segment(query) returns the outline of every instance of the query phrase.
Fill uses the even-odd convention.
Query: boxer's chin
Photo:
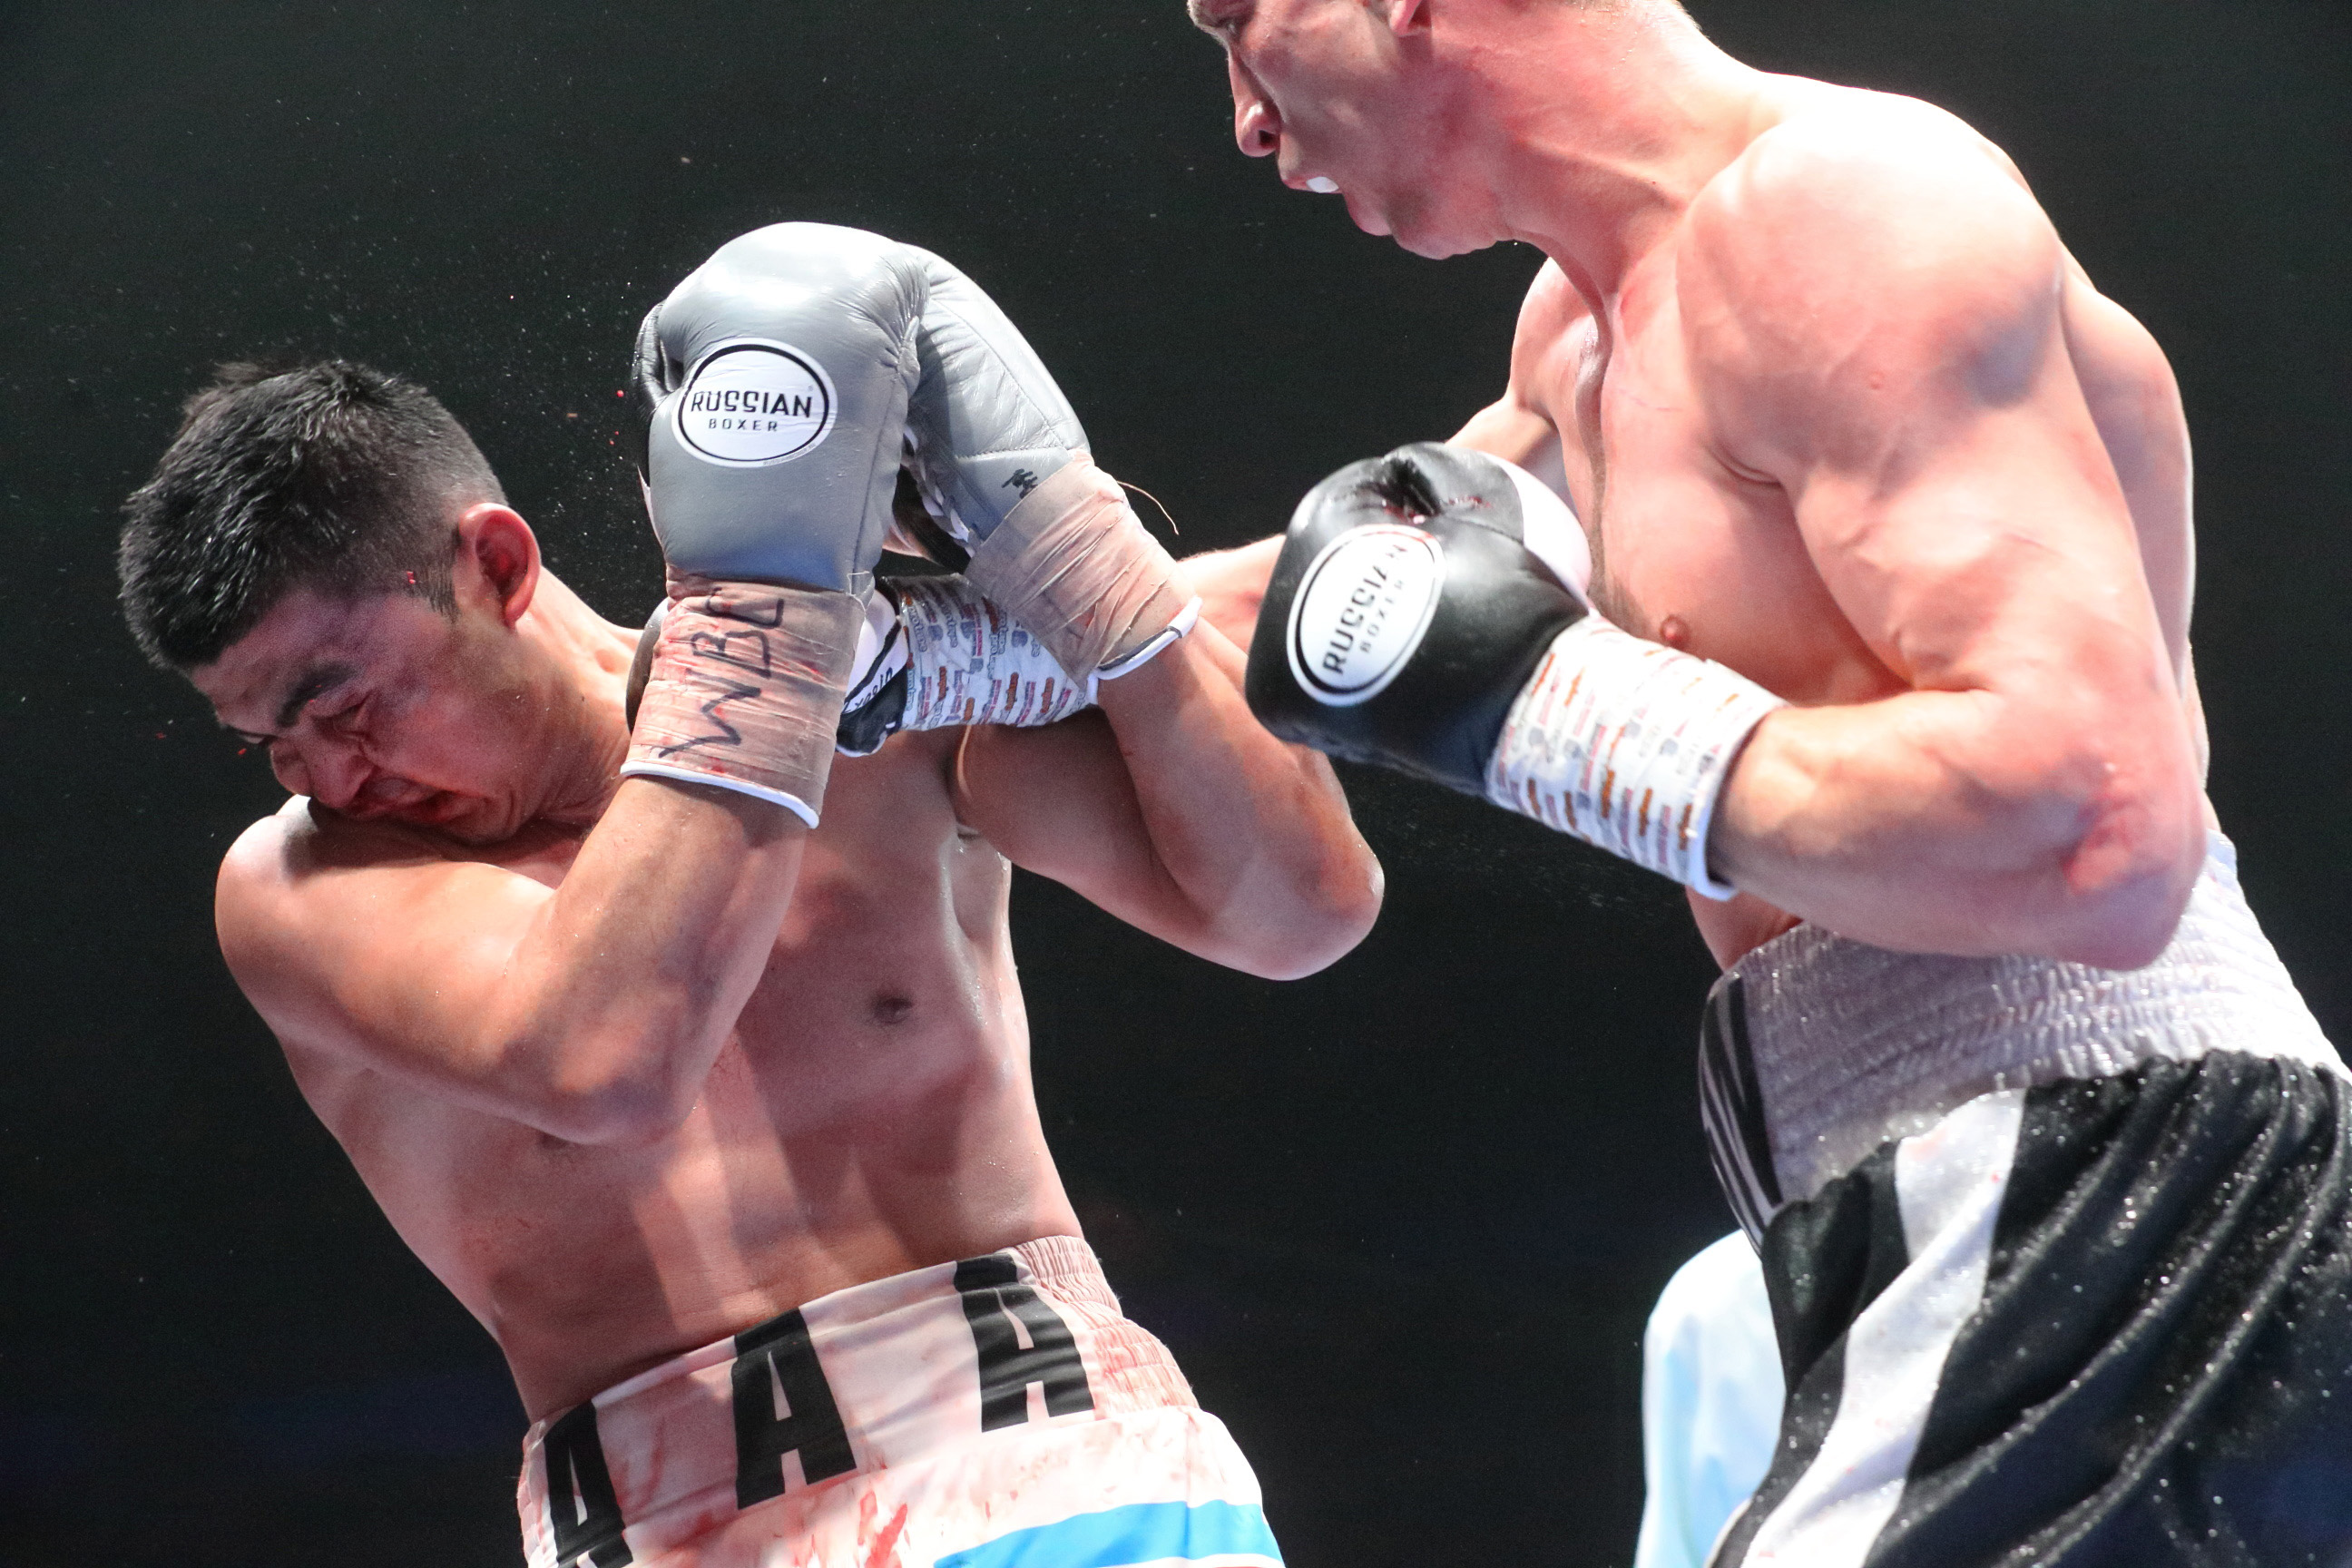
[[[1387,236],[1406,251],[1424,258],[1442,259],[1486,248],[1497,242],[1500,237],[1449,218],[1449,215],[1432,211],[1428,203],[1400,204],[1391,210],[1376,209],[1368,203],[1360,207],[1351,196],[1349,203],[1350,215],[1366,233]]]
[[[1469,238],[1438,235],[1413,239],[1399,238],[1398,243],[1411,253],[1429,259],[1442,259],[1472,253],[1490,247],[1498,241],[1490,236]]]
[[[1417,224],[1410,226],[1399,225],[1391,231],[1395,243],[1411,253],[1428,259],[1442,259],[1482,250],[1498,243],[1499,236],[1450,227],[1437,224]]]

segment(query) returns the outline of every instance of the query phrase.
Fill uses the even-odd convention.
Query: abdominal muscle
[[[1055,1234],[1080,1234],[1042,1137],[1029,1077],[1025,1023],[1004,925],[1010,871],[1001,855],[955,824],[936,764],[949,737],[904,737],[870,760],[840,763],[769,967],[682,1124],[643,1146],[580,1146],[299,1052],[289,1053],[299,1080],[405,1241],[498,1340],[534,1419],[560,1411],[644,1369],[850,1285]]]

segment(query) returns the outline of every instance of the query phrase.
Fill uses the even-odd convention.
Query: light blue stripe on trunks
[[[1193,1505],[1172,1501],[1127,1506],[1009,1533],[988,1543],[937,1559],[934,1568],[1129,1568],[1132,1565],[1242,1558],[1281,1563],[1279,1550],[1259,1506],[1214,1501]]]

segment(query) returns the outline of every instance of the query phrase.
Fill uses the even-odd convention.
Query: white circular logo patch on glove
[[[1444,582],[1444,563],[1437,540],[1421,530],[1395,524],[1373,524],[1350,531],[1326,546],[1307,566],[1293,601],[1286,637],[1289,668],[1301,689],[1325,706],[1346,707],[1365,702],[1389,686],[1417,649],[1432,622]]]
[[[707,460],[730,466],[762,466],[792,460],[814,448],[831,430],[837,405],[831,381],[816,360],[786,345],[761,340],[737,340],[709,352],[696,366],[675,402],[677,432],[688,448]]]

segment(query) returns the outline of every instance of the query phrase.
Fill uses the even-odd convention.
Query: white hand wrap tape
[[[1085,677],[1116,678],[1138,668],[1191,629],[1200,604],[1175,562],[1137,519],[1119,485],[1082,453],[1030,493],[973,551],[965,574],[993,602],[1002,605],[1046,646],[1063,668]]]
[[[1724,666],[1638,638],[1592,615],[1559,635],[1512,706],[1487,772],[1489,800],[1682,883],[1713,900],[1727,900],[1737,890],[1709,874],[1705,846],[1715,805],[1734,758],[1754,727],[1783,700]]]
[[[1035,637],[962,577],[902,579],[893,584],[905,630],[909,686],[901,728],[917,731],[977,723],[1034,726],[1054,722],[1092,704],[1094,683],[1073,679]]]

